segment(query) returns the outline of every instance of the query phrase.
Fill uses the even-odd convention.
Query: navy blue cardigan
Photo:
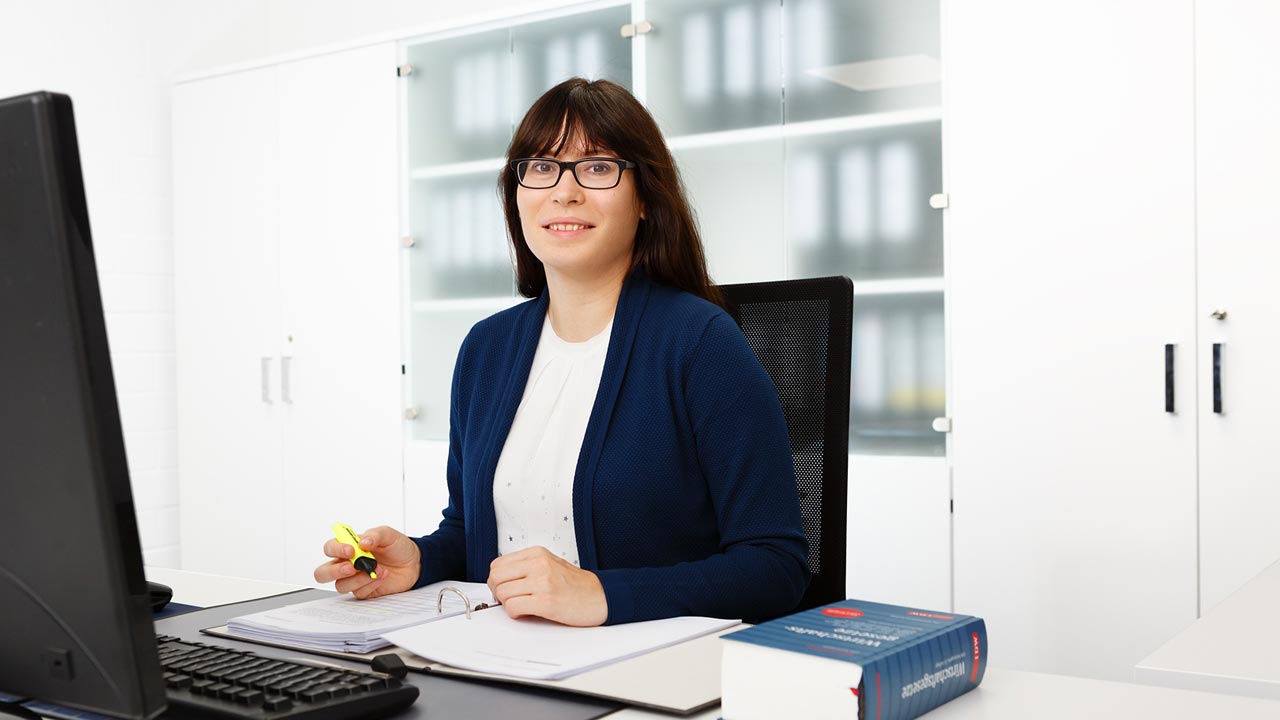
[[[638,271],[627,278],[619,298],[601,380],[578,459],[573,490],[573,513],[581,567],[598,575],[608,600],[608,625],[688,614],[757,620],[788,612],[798,603],[808,585],[807,553],[786,426],[775,388],[731,316],[710,302],[656,283]],[[490,563],[499,555],[492,488],[495,469],[525,388],[547,309],[548,293],[476,323],[460,349],[453,380],[447,477],[450,500],[437,531],[415,540],[421,549],[422,570],[417,586],[446,579],[486,582]]]

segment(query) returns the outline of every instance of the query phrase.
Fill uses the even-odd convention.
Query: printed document
[[[495,603],[486,584],[446,581],[425,586],[419,589],[368,600],[359,600],[348,594],[288,606],[234,618],[228,622],[228,632],[240,636],[302,648],[361,653],[366,653],[391,645],[382,636],[391,631],[464,614],[466,607],[457,593],[444,592],[442,610],[437,612],[438,595],[442,588],[453,587],[461,591],[473,605]]]

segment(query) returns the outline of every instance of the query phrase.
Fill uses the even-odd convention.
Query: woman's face
[[[638,223],[645,215],[635,187],[634,170],[623,170],[618,185],[608,190],[580,187],[572,171],[565,170],[555,186],[544,190],[517,186],[516,199],[524,236],[532,252],[544,265],[549,275],[589,278],[625,273],[630,264]],[[566,145],[554,159],[571,162],[587,157],[618,157],[611,152]],[[588,163],[577,168],[583,175],[593,170]],[[560,169],[550,166],[555,173]]]

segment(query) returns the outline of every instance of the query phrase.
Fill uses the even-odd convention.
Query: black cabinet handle
[[[1175,413],[1175,405],[1174,382],[1175,378],[1174,361],[1174,344],[1165,344],[1165,413]]]
[[[1217,414],[1223,414],[1221,367],[1222,363],[1222,343],[1213,343],[1213,412]]]

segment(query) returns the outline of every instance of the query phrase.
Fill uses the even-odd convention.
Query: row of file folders
[[[662,15],[675,7],[649,7],[662,36],[654,36],[650,73],[659,83],[650,91],[652,108],[659,116],[681,104],[684,110],[711,109],[724,105],[759,104],[763,110],[782,103],[783,73],[789,91],[806,94],[866,92],[904,85],[937,84],[936,37],[918,32],[897,40],[891,31],[904,24],[900,18],[872,18],[845,8],[854,4],[837,0],[785,0],[755,0],[751,2],[702,3],[673,18]],[[446,64],[447,80],[435,88],[449,100],[436,106],[452,107],[452,135],[459,139],[509,133],[526,106],[545,90],[569,77],[606,78],[629,87],[632,73],[630,40],[620,37],[618,21],[628,21],[626,12],[606,12],[567,20],[569,28],[548,29],[544,24],[513,28],[510,35],[492,33],[477,37],[474,50],[453,49],[439,60]],[[846,14],[862,25],[861,32],[877,37],[879,57],[850,62]],[[911,25],[935,26],[936,16],[917,18]],[[909,61],[911,72],[892,71],[885,63],[901,65]],[[678,92],[662,98],[664,87],[678,88]]]
[[[835,268],[858,279],[864,277],[941,275],[941,216],[928,206],[928,197],[937,189],[928,157],[915,142],[900,139],[871,144],[853,144],[831,151],[817,149],[792,153],[786,168],[787,223],[784,235],[802,272]],[[494,174],[418,182],[414,188],[414,231],[424,248],[427,272],[434,276],[473,270],[510,274],[510,260],[504,219]],[[769,238],[738,238],[732,243],[735,254],[768,248]],[[699,193],[738,192],[735,188],[690,187],[691,202],[696,209]],[[716,227],[703,227],[711,263],[715,267]],[[765,217],[758,226],[769,227],[768,213],[781,226],[782,209],[761,210]],[[449,293],[428,291],[427,297],[450,297]],[[780,173],[777,190],[784,190]]]

